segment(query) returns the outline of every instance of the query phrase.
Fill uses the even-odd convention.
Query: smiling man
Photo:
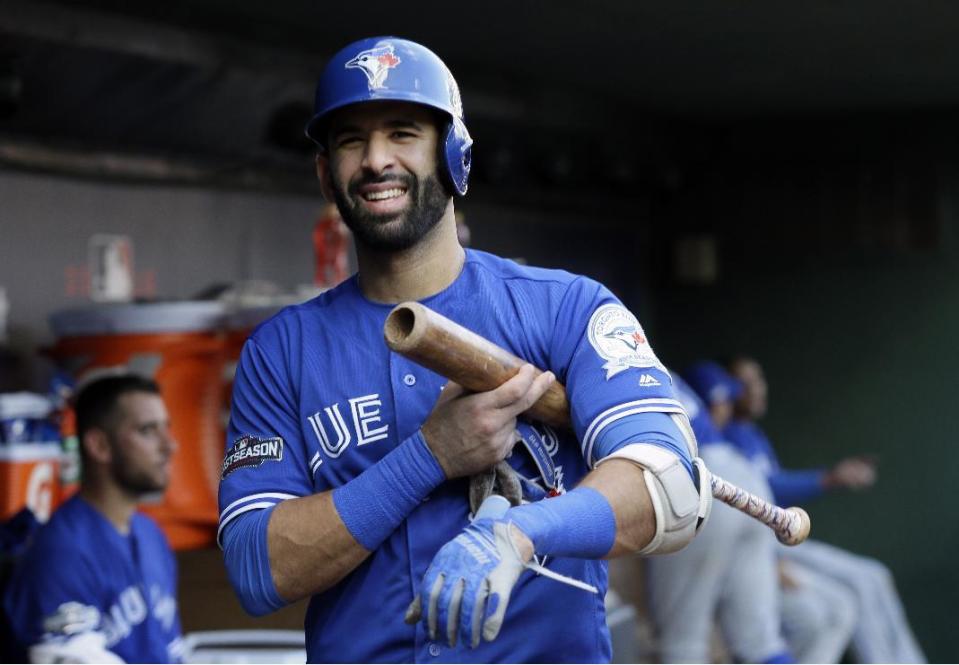
[[[171,458],[177,447],[170,433],[168,416],[156,382],[136,376],[120,375],[94,380],[80,391],[75,406],[83,469],[80,492],[57,509],[39,533],[18,566],[5,598],[5,608],[19,642],[32,662],[180,662],[182,646],[176,596],[176,562],[163,534],[150,518],[136,510],[142,499],[163,492],[170,481]]]
[[[459,245],[453,200],[466,194],[472,147],[456,82],[443,62],[425,47],[399,38],[372,38],[349,45],[330,59],[318,83],[315,114],[306,131],[319,145],[316,167],[323,195],[335,202],[356,240],[359,273],[312,301],[285,310],[258,328],[245,345],[234,385],[227,459],[257,443],[274,442],[269,451],[224,466],[220,488],[220,538],[229,575],[247,611],[258,615],[312,595],[305,621],[310,662],[603,662],[611,657],[604,607],[606,556],[675,552],[691,540],[707,513],[712,495],[684,411],[635,317],[602,284],[558,270],[534,269]],[[382,327],[395,302],[420,301],[531,363],[494,391],[471,393],[387,349]],[[496,465],[504,483],[523,489],[504,514],[470,520],[471,477]],[[574,431],[557,433],[522,416],[557,377],[567,385]]]

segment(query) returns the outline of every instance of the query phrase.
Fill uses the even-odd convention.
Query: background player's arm
[[[842,489],[862,490],[871,487],[877,481],[876,458],[871,456],[853,456],[842,459],[831,469],[824,474],[821,482],[823,488],[827,490]]]
[[[271,575],[277,591],[283,600],[290,602],[328,589],[356,568],[419,502],[421,496],[408,503],[409,510],[396,509],[405,503],[396,499],[406,479],[396,477],[381,461],[347,484],[361,483],[335,497],[333,491],[283,501],[273,509],[267,528],[267,545]],[[430,452],[442,471],[440,480],[464,476],[483,470],[505,458],[513,445],[516,417],[538,399],[554,380],[551,372],[535,376],[532,366],[525,366],[514,378],[492,391],[467,395],[455,384],[449,384],[421,431]],[[357,505],[363,501],[387,504],[379,506]],[[358,516],[351,514],[355,509],[366,513]],[[404,475],[411,469],[399,467]],[[366,522],[374,522],[368,530]]]

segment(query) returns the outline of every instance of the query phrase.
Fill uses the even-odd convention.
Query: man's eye
[[[404,139],[409,138],[413,138],[417,135],[413,132],[405,130],[395,130],[393,133],[394,138]]]
[[[356,136],[349,136],[340,138],[337,142],[337,147],[341,148],[354,146],[360,142],[360,138]]]

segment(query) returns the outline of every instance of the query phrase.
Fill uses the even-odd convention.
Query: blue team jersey
[[[791,470],[782,468],[771,444],[764,432],[752,421],[736,419],[730,422],[724,430],[723,435],[732,443],[767,477],[775,499],[780,505],[796,505],[817,497],[823,493],[822,481],[823,469],[813,469]]]
[[[74,496],[55,511],[48,523],[41,528],[16,569],[4,599],[4,605],[15,634],[24,648],[87,631],[98,631],[106,637],[106,648],[127,662],[181,662],[181,630],[176,598],[176,562],[164,535],[150,518],[140,513],[134,514],[129,535],[123,535],[98,511],[79,496]]]
[[[446,379],[389,350],[383,339],[383,324],[392,307],[365,299],[355,277],[310,302],[287,309],[258,328],[246,343],[235,379],[227,455],[220,487],[220,530],[288,498],[332,490],[350,481],[413,434],[430,415]],[[574,486],[596,462],[630,440],[629,419],[643,413],[684,413],[672,393],[670,376],[654,355],[637,320],[600,283],[561,271],[530,268],[479,251],[468,251],[464,268],[452,285],[422,303],[541,368],[553,371],[568,391],[574,432],[564,433],[541,428],[556,490]],[[307,650],[310,662],[474,662],[609,661],[610,643],[603,602],[608,570],[602,560],[550,559],[548,567],[599,587],[599,596],[526,573],[515,586],[500,637],[475,649],[431,643],[422,624],[405,625],[403,615],[436,551],[468,525],[467,478],[442,483],[361,565],[335,586],[312,598],[306,617]],[[508,460],[522,476],[544,482],[530,454],[519,445]],[[689,461],[686,445],[663,433],[659,442]]]

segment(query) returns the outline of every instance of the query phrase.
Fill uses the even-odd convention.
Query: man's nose
[[[170,430],[167,428],[162,431],[161,437],[163,448],[172,454],[177,450],[179,446],[178,442]]]
[[[381,173],[393,165],[393,156],[387,136],[377,132],[371,135],[366,144],[366,148],[363,161],[363,167],[377,174]]]

